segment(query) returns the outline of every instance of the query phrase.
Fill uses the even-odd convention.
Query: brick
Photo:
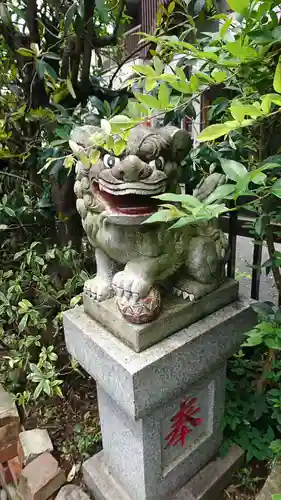
[[[12,477],[13,483],[17,486],[20,475],[22,469],[21,464],[18,457],[15,457],[8,461],[8,467],[10,471]]]
[[[7,444],[3,447],[1,448],[0,446],[0,463],[8,462],[8,461],[16,456],[18,451],[17,452],[17,447],[18,443],[17,440],[15,440],[9,444]]]
[[[7,444],[9,444],[13,441],[18,438],[20,430],[20,425],[19,421],[16,421],[8,423],[0,428],[0,447],[3,447]]]
[[[45,500],[54,494],[65,482],[65,474],[59,467],[58,463],[54,457],[49,453],[44,453],[36,458],[25,467],[22,471],[19,479],[18,492],[19,496],[24,500]]]
[[[1,482],[3,487],[13,481],[12,476],[10,470],[8,466],[8,463],[3,463],[5,464],[0,464],[0,476]]]
[[[16,422],[19,424],[20,421],[17,409],[13,399],[10,394],[6,391],[4,389],[2,385],[0,383],[0,427],[2,427],[12,422]]]
[[[46,452],[53,452],[53,446],[50,438],[48,432],[44,429],[34,429],[32,430],[26,431],[19,433],[18,452],[19,458],[22,465],[25,466],[33,460],[38,456]]]

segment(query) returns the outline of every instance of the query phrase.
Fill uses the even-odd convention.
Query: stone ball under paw
[[[161,296],[159,291],[156,287],[152,287],[146,297],[140,298],[138,300],[134,300],[134,298],[127,299],[125,296],[116,298],[118,307],[121,313],[126,320],[131,323],[138,324],[142,324],[147,323],[156,319],[160,313],[161,305]]]

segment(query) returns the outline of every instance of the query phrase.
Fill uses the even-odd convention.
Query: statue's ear
[[[79,145],[84,147],[88,147],[94,144],[91,142],[91,138],[97,133],[102,133],[102,129],[100,127],[89,125],[85,125],[83,126],[79,126],[74,128],[71,133],[70,136],[70,140]]]
[[[192,140],[189,133],[187,131],[180,129],[174,128],[176,129],[171,130],[172,142],[172,149],[173,157],[175,157],[177,161],[181,162],[187,155],[191,149],[192,147]]]

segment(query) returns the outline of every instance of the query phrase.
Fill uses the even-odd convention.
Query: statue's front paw
[[[128,299],[132,299],[137,300],[141,297],[146,297],[148,294],[152,286],[151,282],[148,281],[140,277],[138,277],[126,271],[122,271],[115,274],[112,285],[115,293],[118,297],[125,297]]]
[[[87,280],[84,285],[84,293],[93,299],[99,302],[103,301],[110,298],[114,295],[114,292],[110,282],[98,276],[90,280]]]

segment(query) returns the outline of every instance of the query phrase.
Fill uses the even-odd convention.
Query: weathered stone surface
[[[8,392],[4,390],[3,386],[0,383],[0,428],[7,425],[12,423],[19,424],[19,417],[17,409],[12,397]],[[1,438],[0,440],[0,448],[1,446]]]
[[[167,224],[140,224],[156,211],[155,200],[151,197],[168,192],[177,192],[182,160],[190,149],[191,141],[188,132],[173,126],[153,128],[140,125],[131,129],[126,149],[120,159],[110,154],[102,154],[98,161],[86,169],[82,162],[77,163],[74,190],[77,196],[77,209],[82,219],[82,223],[91,244],[95,249],[97,276],[85,283],[84,294],[91,300],[101,302],[116,295],[122,301],[121,312],[134,323],[147,321],[152,318],[145,305],[152,304],[149,295],[154,286],[162,285],[160,289],[161,296],[165,294],[165,289],[191,301],[200,298],[216,289],[224,281],[227,244],[226,239],[215,221],[200,221],[195,225],[178,226],[175,231],[167,231]],[[73,144],[77,141],[81,147],[86,147],[89,154],[92,145],[92,138],[96,133],[103,135],[102,130],[92,126],[84,125],[73,130],[71,136]],[[196,194],[199,200],[203,200],[225,181],[225,176],[214,172],[197,187]],[[140,307],[135,307],[136,299],[143,299]],[[154,313],[160,310],[158,299]]]
[[[4,463],[9,461],[11,459],[17,455],[17,444],[18,444],[17,440],[14,440],[14,441],[1,447],[0,448],[0,463]]]
[[[93,320],[84,312],[82,307],[77,307],[64,313],[64,326],[67,348],[72,355],[97,382],[128,414],[137,419],[151,412],[153,408],[161,406],[165,401],[179,393],[200,378],[213,371],[238,349],[244,337],[243,333],[252,328],[256,321],[256,317],[248,302],[241,299],[227,306],[192,325],[187,328],[183,329],[141,353],[136,353],[121,342],[98,323]]]
[[[168,497],[159,496],[157,499],[178,500],[216,500],[221,497],[222,492],[231,481],[233,475],[243,464],[245,455],[242,449],[234,444],[230,449],[225,457],[217,458],[210,462],[202,469],[189,481],[173,494]],[[108,470],[98,453],[90,461],[86,462],[84,472],[86,481],[97,500],[132,500],[133,497],[128,496],[128,495],[121,485],[116,482]],[[261,500],[271,500],[271,496],[262,498]]]
[[[232,445],[225,457],[218,457],[210,462],[202,469],[185,485],[172,496],[171,500],[215,500],[219,498],[224,490],[231,481],[233,474],[243,466],[245,455],[244,451],[238,445]]]
[[[135,500],[157,500],[167,497],[186,483],[217,452],[221,438],[220,422],[223,410],[226,359],[239,347],[244,332],[254,325],[256,318],[248,303],[241,300],[234,303],[163,340],[144,351],[137,354],[94,321],[80,307],[69,311],[65,315],[65,334],[69,351],[97,381],[99,406],[103,440],[103,452],[89,459],[83,466],[85,482],[98,498],[107,497],[101,487],[108,484],[107,475],[112,479],[109,489],[117,492],[112,498],[131,498]],[[194,404],[199,422],[192,428],[187,440],[177,446],[167,446],[167,437],[172,428],[171,420],[178,412],[183,401]],[[100,469],[104,469],[104,474],[101,479]]]
[[[65,476],[63,471],[59,467],[57,460],[49,453],[44,453],[36,458],[25,467],[22,471],[19,480],[18,492],[23,500],[45,500],[55,493],[65,482]]]
[[[191,302],[183,300],[182,298],[171,295],[167,295],[164,299],[160,316],[153,322],[138,325],[129,323],[122,316],[118,309],[114,298],[101,302],[94,301],[87,295],[84,296],[84,309],[89,315],[108,329],[136,352],[140,352],[183,328],[188,326],[234,301],[238,298],[238,283],[230,279],[224,282],[220,287],[202,298],[197,302]]]
[[[75,485],[64,485],[60,490],[55,500],[89,500],[90,498],[79,486]]]
[[[256,500],[272,500],[272,495],[275,494],[281,494],[281,462],[277,462],[273,467],[273,468],[264,485],[260,493],[257,495]]]
[[[46,429],[34,429],[32,430],[24,431],[19,434],[18,449],[19,457],[21,462],[24,466],[31,462],[35,458],[43,453],[48,452],[52,453],[53,449],[52,442]]]

